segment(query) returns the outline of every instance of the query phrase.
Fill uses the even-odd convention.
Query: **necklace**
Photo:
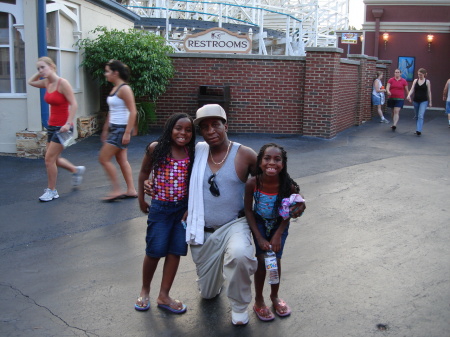
[[[229,145],[228,146],[227,151],[223,159],[218,163],[215,162],[212,155],[211,150],[210,148],[209,150],[210,156],[212,161],[215,165],[219,165],[223,164],[223,163],[226,159],[229,153],[232,142],[230,141]]]

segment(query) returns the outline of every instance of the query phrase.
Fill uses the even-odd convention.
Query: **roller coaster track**
[[[182,0],[128,0],[121,1],[124,6],[138,14],[146,22],[164,22],[151,28],[142,26],[143,29],[150,30],[165,37],[168,43],[174,47],[177,52],[184,52],[182,40],[195,29],[198,33],[202,28],[206,29],[212,25],[250,34],[256,47],[251,53],[266,55],[273,54],[295,56],[304,56],[306,47],[337,47],[336,30],[348,29],[348,0],[268,0],[236,0],[227,2]]]

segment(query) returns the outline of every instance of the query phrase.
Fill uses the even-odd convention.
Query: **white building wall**
[[[0,153],[16,153],[16,132],[22,131],[26,129],[30,131],[42,131],[41,121],[40,100],[39,90],[27,85],[26,94],[0,94]],[[127,30],[134,27],[134,22],[87,1],[81,0],[56,0],[55,3],[80,6],[80,23],[81,39],[90,36],[89,32],[98,26],[105,26],[111,29]],[[75,60],[71,55],[63,55],[63,64],[71,64],[79,73],[79,86],[74,82],[73,69],[60,69],[60,75],[70,80],[75,92],[78,105],[77,117],[93,115],[99,111],[99,87],[82,68],[77,67],[81,60]],[[17,0],[17,4],[23,16],[23,22],[16,22],[24,24],[23,33],[23,38],[25,42],[25,55],[26,79],[30,78],[36,71],[36,63],[38,56],[37,27],[37,0]],[[72,41],[74,36],[73,23],[62,16],[62,22],[61,39],[63,47],[70,48],[65,41]],[[0,4],[0,11],[5,10],[9,5]]]
[[[41,127],[40,117],[39,94],[39,89],[31,93],[0,94],[0,153],[16,153],[16,132],[20,130],[34,130]],[[21,37],[25,40],[26,56],[25,64],[27,77],[31,77],[36,72],[37,46],[36,30],[37,26],[36,14],[37,10],[37,2],[34,0],[22,0],[23,6],[11,6],[0,4],[0,10],[6,12],[12,13],[16,19],[16,23],[20,25],[26,23],[23,27]]]

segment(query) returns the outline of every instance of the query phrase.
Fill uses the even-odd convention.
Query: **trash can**
[[[228,112],[230,100],[230,86],[208,85],[199,85],[198,100],[198,106],[199,108],[207,104],[218,104],[222,106],[226,112]]]

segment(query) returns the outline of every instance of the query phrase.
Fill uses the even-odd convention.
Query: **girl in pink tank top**
[[[186,305],[179,301],[171,298],[169,294],[180,260],[180,256],[187,256],[187,244],[185,238],[186,232],[184,222],[187,216],[187,203],[189,179],[194,159],[195,141],[195,129],[192,118],[188,114],[180,113],[171,116],[166,123],[162,135],[157,141],[149,144],[143,159],[138,181],[138,197],[141,211],[148,214],[146,238],[146,252],[143,263],[143,276],[141,292],[135,304],[135,309],[141,311],[148,310],[150,306],[149,293],[152,279],[160,258],[165,257],[161,287],[156,301],[159,308],[178,314],[186,312]],[[151,207],[145,200],[144,187],[144,181],[148,179],[152,175],[154,195],[152,197]]]

